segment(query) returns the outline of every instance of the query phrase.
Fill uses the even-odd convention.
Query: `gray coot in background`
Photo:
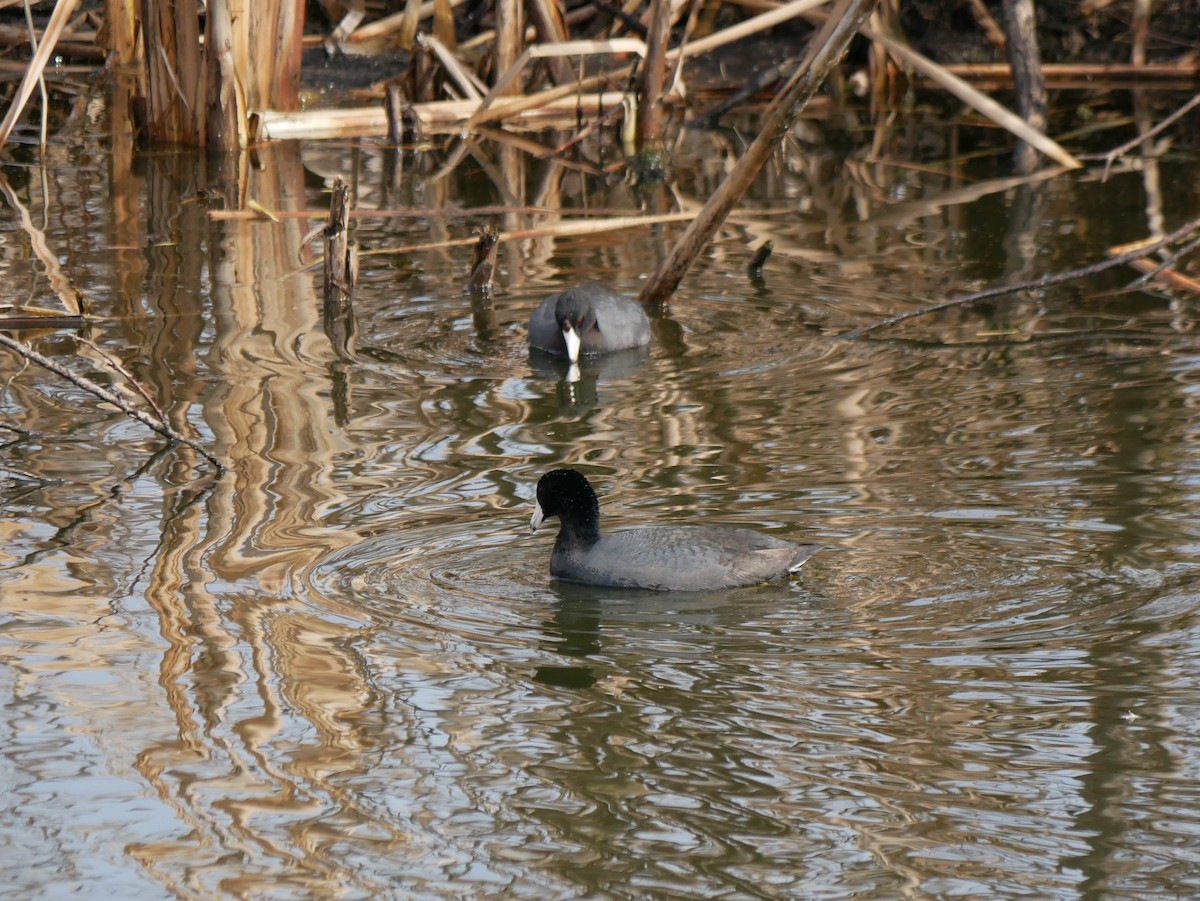
[[[604,354],[648,345],[650,336],[649,319],[639,303],[631,298],[621,296],[604,284],[596,281],[589,281],[549,297],[538,306],[529,320],[528,333],[530,347],[555,355],[567,357],[571,363],[578,362],[580,355]]]
[[[559,580],[606,587],[693,591],[734,588],[770,581],[794,573],[820,546],[790,543],[749,529],[713,526],[648,526],[600,536],[598,497],[585,477],[574,469],[556,469],[544,474],[539,481],[530,531],[535,531],[545,518],[559,517],[560,527],[551,557],[550,574]]]

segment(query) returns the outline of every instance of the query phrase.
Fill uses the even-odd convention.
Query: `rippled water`
[[[34,177],[16,193],[47,214],[46,235],[93,301],[91,340],[137,375],[173,419],[233,464],[225,478],[206,486],[191,458],[59,381],[4,357],[0,656],[5,690],[0,858],[23,897],[254,898],[595,898],[1190,897],[1200,888],[1200,747],[1193,728],[1200,692],[1197,363],[1192,299],[1110,294],[1117,278],[913,321],[863,340],[841,338],[849,328],[984,284],[1088,262],[1144,233],[1133,172],[1101,191],[1089,174],[1010,185],[982,181],[967,200],[945,198],[955,182],[896,172],[889,192],[843,179],[819,162],[775,173],[655,322],[650,353],[585,368],[575,382],[527,357],[522,325],[535,303],[562,284],[597,276],[632,294],[679,227],[505,244],[494,302],[463,296],[467,251],[401,249],[471,232],[481,216],[359,219],[364,264],[349,351],[327,337],[302,240],[310,224],[209,221],[194,196],[198,174],[188,160],[150,159],[132,189],[144,209],[131,225],[95,228],[95,196],[118,205],[104,165],[73,157],[73,173],[45,196]],[[737,524],[828,546],[792,582],[699,596],[593,590],[549,581],[550,530],[528,533],[533,487],[543,470],[568,463],[586,471],[601,493],[606,526],[686,520]],[[329,172],[357,165],[360,210],[507,203],[481,166],[443,182],[411,166],[389,184],[390,156],[267,150],[248,193],[270,209],[320,208]],[[529,206],[580,205],[580,182],[548,165],[525,174]],[[7,256],[8,287],[51,308],[58,300],[27,256]],[[746,242],[771,235],[777,248],[760,282],[745,276]],[[637,206],[627,186],[591,184],[593,206]],[[71,359],[66,332],[21,335],[46,353]],[[9,248],[27,241],[14,215],[3,225]],[[712,189],[702,166],[688,190]]]

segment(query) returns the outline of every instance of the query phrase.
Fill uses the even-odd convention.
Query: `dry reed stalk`
[[[98,32],[78,27],[88,16],[86,10],[73,21],[67,22],[55,41],[54,48],[64,54],[75,58],[104,60],[104,50],[97,45]],[[39,32],[32,21],[31,0],[17,0],[13,5],[23,5],[26,18],[26,28],[4,25],[0,25],[0,46],[23,46],[30,45],[33,51],[44,40],[46,31]],[[55,67],[56,75],[62,71],[59,67]]]
[[[1066,79],[1086,80],[1088,84],[1110,81],[1176,79],[1193,83],[1200,81],[1200,60],[1188,58],[1176,62],[1144,65],[1120,64],[1050,63],[1042,65],[1042,71],[1048,82],[1052,83]],[[941,66],[944,71],[961,78],[982,79],[995,79],[1011,82],[1011,69],[1007,63],[984,63],[980,64],[950,64]]]
[[[448,77],[456,84],[467,99],[480,101],[487,89],[481,85],[473,72],[459,60],[456,54],[434,36],[418,34],[416,40],[431,50],[442,65]]]
[[[17,312],[0,315],[0,330],[9,331],[22,330],[77,329],[82,327],[86,321],[82,316],[73,316],[50,311],[44,313],[31,313],[23,307]]]
[[[1133,0],[1133,15],[1131,25],[1132,39],[1131,57],[1130,62],[1135,66],[1143,66],[1146,62],[1146,52],[1151,14],[1151,0]]]
[[[1045,133],[1047,97],[1036,32],[1034,0],[1003,0],[1007,40],[1006,51],[1012,70],[1017,113],[1028,126],[1038,132]],[[1018,139],[1014,152],[1014,166],[1018,173],[1032,172],[1038,166],[1038,157],[1034,147],[1023,139]]]
[[[505,73],[510,71],[521,57],[524,43],[524,33],[521,0],[494,0],[493,7],[496,25],[495,63],[497,73]],[[520,93],[520,87],[511,80],[507,82],[498,77],[489,96],[496,95],[502,96]]]
[[[579,57],[599,54],[634,53],[644,57],[646,51],[645,44],[637,39],[625,39],[569,41],[561,44],[530,46],[497,78],[494,85],[464,125],[464,130],[470,131],[478,124],[544,106],[542,102],[532,103],[530,96],[503,106],[503,112],[496,116],[491,108],[497,97],[505,96],[532,59],[558,56],[562,57],[569,56]],[[531,96],[551,101],[556,101],[572,95],[582,83],[554,88]],[[600,79],[589,79],[593,86],[600,83]]]
[[[118,66],[130,66],[138,59],[137,24],[138,18],[137,10],[138,0],[105,0],[105,16],[107,43],[107,50],[114,58]]]
[[[205,92],[205,73],[201,61],[198,0],[177,0],[172,6],[150,2],[142,3],[142,36],[145,49],[146,75],[146,134],[152,140],[167,143],[200,144],[206,139]]]
[[[1153,277],[1166,283],[1169,287],[1188,291],[1195,294],[1200,294],[1200,282],[1179,272],[1172,267],[1163,267],[1159,264],[1143,259],[1131,261],[1129,265],[1143,274],[1153,274]]]
[[[824,4],[827,0],[794,0],[788,3],[714,34],[694,41],[684,47],[669,50],[666,55],[668,62],[690,58],[776,26],[800,16]],[[632,66],[626,65],[614,70],[579,80],[575,84],[559,86],[518,99],[505,101],[472,117],[467,127],[485,122],[505,119],[571,95],[576,92],[590,90],[603,83],[617,83],[632,71]]]
[[[1069,168],[1080,168],[1082,164],[1071,154],[1046,135],[1030,126],[1023,120],[986,95],[977,90],[939,65],[888,36],[876,32],[865,26],[859,30],[867,38],[884,46],[889,52],[914,68],[981,114],[995,122],[1058,163]]]
[[[490,206],[451,209],[435,208],[351,209],[349,215],[350,219],[388,219],[395,218],[418,219],[450,219],[473,218],[514,213],[527,216],[556,214],[560,210],[543,207],[494,205]],[[241,221],[268,220],[265,214],[249,209],[209,209],[206,214],[213,221],[237,220]],[[271,213],[272,221],[283,221],[300,219],[324,219],[328,214],[328,210],[316,209],[287,210],[275,209]],[[602,210],[589,210],[592,215],[613,214]],[[781,215],[794,214],[794,210],[788,208],[780,211]]]
[[[449,0],[434,0],[434,23],[433,34],[441,44],[451,52],[457,52],[457,38],[452,6]]]
[[[968,0],[968,5],[971,13],[989,41],[997,50],[1004,51],[1007,39],[1005,34],[982,0]]]
[[[65,65],[55,66],[53,72],[54,76],[86,76],[93,75],[100,71],[102,67],[95,64],[82,64],[78,65]],[[8,60],[0,60],[0,73],[24,74],[29,68],[28,61]],[[57,45],[58,49],[62,49],[63,45],[61,43]]]
[[[346,39],[347,43],[363,43],[386,37],[399,30],[402,26],[407,12],[404,11],[379,19],[354,31]],[[421,20],[435,15],[436,5],[436,0],[429,0],[421,4],[418,10],[418,16]],[[455,8],[464,4],[468,0],[450,0],[450,7]]]
[[[670,37],[670,0],[651,0],[649,13],[650,23],[647,38],[647,48],[642,73],[641,87],[636,119],[635,142],[639,153],[655,152],[661,148],[662,126],[662,96],[665,77],[667,45]]]
[[[357,29],[365,17],[365,0],[351,0],[342,17],[338,22],[329,38],[335,45],[343,40]]]
[[[41,83],[42,74],[59,39],[68,24],[71,15],[78,4],[78,0],[58,0],[50,19],[13,100],[4,118],[0,123],[0,147],[6,144],[35,87]]]
[[[37,81],[41,101],[40,110],[40,120],[38,150],[40,156],[44,157],[46,153],[47,143],[49,103],[49,98],[45,83],[45,79],[39,74]],[[27,27],[32,48],[36,54],[38,44],[30,6],[27,2],[24,6]],[[43,169],[43,179],[45,174]]]
[[[235,39],[232,16],[227,0],[210,0],[208,11],[209,62],[213,81],[210,95],[213,101],[208,114],[208,140],[219,146],[234,146],[244,149],[249,144],[248,103],[244,82],[239,77],[239,71],[245,72],[250,65],[248,41]]]
[[[80,30],[71,28],[68,20],[59,31],[56,44],[77,44],[81,46],[93,45],[99,33],[93,30]],[[28,30],[20,27],[7,25],[0,25],[0,45],[24,45],[29,43],[30,36]],[[46,35],[51,33],[51,26],[48,24],[46,29],[40,32],[35,31],[35,36],[39,44],[43,41]]]
[[[420,19],[421,0],[406,0],[400,27],[395,34],[395,40],[399,47],[410,52],[414,44]]]
[[[303,11],[291,0],[258,0],[241,14],[234,14],[234,0],[208,0],[208,32],[207,39],[209,70],[208,100],[210,110],[209,143],[216,146],[248,146],[251,131],[249,110],[268,108],[290,111],[299,107],[301,37],[303,28]]]
[[[590,5],[571,10],[565,14],[564,21],[568,27],[581,24],[595,17],[596,13],[596,6]],[[484,30],[462,43],[460,49],[465,52],[491,43],[495,38],[495,30]],[[537,31],[535,26],[529,24],[526,28],[525,37],[526,43],[534,43],[537,39]]]
[[[252,132],[255,141],[302,139],[312,140],[345,137],[387,137],[389,122],[386,109],[381,105],[363,108],[305,111],[290,113],[271,110],[258,110],[252,116]],[[598,116],[621,104],[627,95],[615,92],[558,98],[539,109],[529,108],[506,124],[515,127],[549,127],[557,124],[574,125],[578,108],[586,116]],[[456,134],[464,130],[464,122],[480,105],[478,101],[456,100],[414,104],[410,108],[419,121],[424,132]]]
[[[547,227],[520,229],[499,233],[499,242],[547,238],[575,237],[648,226],[690,221],[694,216],[691,212],[638,216],[614,217],[597,221],[566,221]],[[436,242],[387,248],[380,248],[362,252],[360,256],[401,254],[436,250],[471,245],[477,242],[477,236]]]
[[[526,0],[527,14],[534,27],[537,42],[545,44],[559,44],[565,42],[570,38],[562,12],[556,0]],[[547,61],[552,79],[558,85],[569,84],[575,80],[574,74],[568,61],[554,56]]]

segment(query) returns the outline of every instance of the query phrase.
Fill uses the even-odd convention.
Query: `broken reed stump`
[[[768,239],[759,246],[747,268],[748,273],[752,275],[760,274],[765,263],[772,253],[774,248],[774,242]]]
[[[491,293],[499,244],[499,233],[489,224],[481,232],[474,248],[470,275],[466,290],[471,293]]]
[[[323,319],[326,333],[339,356],[345,358],[353,356],[353,341],[355,329],[351,297],[358,275],[358,260],[357,245],[349,239],[349,185],[339,176],[334,181],[329,214],[324,234]]]
[[[325,230],[324,289],[324,304],[339,303],[349,299],[357,278],[357,250],[350,240],[348,227],[349,219],[349,187],[346,181],[339,176],[334,181],[328,218]]]

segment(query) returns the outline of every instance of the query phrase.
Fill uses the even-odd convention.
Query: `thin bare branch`
[[[790,131],[797,115],[816,92],[834,66],[840,61],[856,31],[860,29],[874,6],[874,0],[840,0],[819,32],[813,37],[803,61],[780,91],[764,115],[755,139],[647,281],[638,296],[639,301],[645,303],[664,303],[669,299],[692,264]]]
[[[1197,94],[1175,111],[1145,133],[1139,135],[1104,154],[1094,154],[1080,155],[1080,159],[1105,159],[1105,165],[1101,181],[1107,181],[1113,163],[1122,155],[1158,134],[1200,104],[1200,94]]]
[[[0,345],[8,348],[26,360],[37,364],[59,375],[84,391],[114,406],[162,436],[190,447],[211,464],[219,475],[224,473],[225,467],[218,459],[196,442],[181,434],[167,423],[158,421],[145,412],[134,407],[116,393],[74,372],[65,366],[0,331]]]
[[[1146,244],[1140,244],[1132,250],[1113,256],[1106,260],[1075,269],[1046,275],[1023,283],[1001,285],[908,311],[871,324],[853,329],[842,335],[847,338],[858,338],[879,330],[915,318],[955,307],[970,305],[979,301],[1019,292],[1036,290],[1093,275],[1118,266],[1129,265],[1186,237],[1200,228],[1200,216],[1159,240]]]
[[[121,362],[93,342],[76,334],[75,340],[93,351],[112,369],[121,375],[132,386],[132,390],[153,410],[160,423],[169,427],[169,422],[164,412],[132,374],[125,367]]]

